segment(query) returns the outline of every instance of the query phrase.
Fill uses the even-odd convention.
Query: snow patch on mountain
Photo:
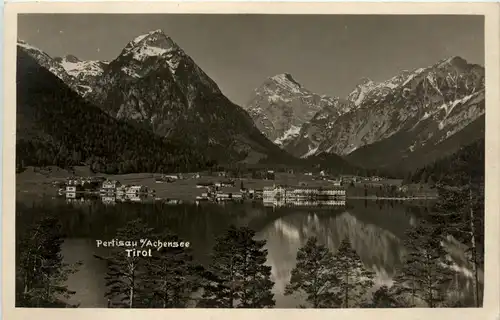
[[[416,77],[418,76],[426,70],[425,68],[417,68],[419,69],[414,70],[404,82],[403,82],[401,86],[405,86],[410,82]]]
[[[301,93],[300,88],[301,90],[301,85],[297,82],[295,81],[291,75],[287,73],[282,73],[284,74],[279,74],[272,77],[271,76],[271,80],[275,82],[284,89],[288,90],[292,93]]]
[[[254,90],[254,94],[245,108],[252,118],[255,124],[263,134],[278,145],[282,147],[298,135],[303,123],[307,122],[315,116],[317,112],[327,107],[331,107],[336,104],[337,99],[323,95],[315,94],[304,87],[288,73],[283,73],[267,78],[261,86]]]
[[[61,64],[68,74],[74,77],[78,77],[83,74],[86,76],[98,76],[102,75],[103,71],[101,64],[105,65],[109,62],[105,61],[93,61],[91,60],[87,61],[71,62],[66,59],[61,60]]]
[[[133,58],[138,61],[143,61],[148,57],[160,56],[163,55],[168,52],[168,50],[163,48],[148,46],[143,46],[145,47],[140,47],[133,51]]]
[[[125,74],[131,77],[136,78],[140,78],[140,75],[139,75],[133,70],[129,67],[127,66],[123,66],[121,69]]]
[[[313,155],[318,151],[319,147],[320,146],[313,147],[309,146],[309,151],[300,157],[302,158],[306,158]]]
[[[356,89],[348,95],[347,99],[353,102],[355,106],[359,106],[368,94],[371,91],[377,87],[377,84],[371,80],[367,78],[364,78],[361,83],[357,85]]]
[[[89,93],[93,92],[93,88],[92,87],[87,85],[83,85],[79,84],[78,87],[79,90],[77,91],[83,93],[83,97],[84,96]]]
[[[285,98],[274,93],[268,97],[269,102],[273,103],[277,103],[281,101],[286,102],[291,100],[286,98]]]
[[[283,135],[275,140],[274,143],[278,145],[283,145],[284,142],[294,138],[299,135],[301,127],[302,126],[298,126],[292,125]]]
[[[18,39],[17,41],[17,45],[25,49],[35,51],[47,57],[51,57],[49,55],[44,52],[40,49],[29,44],[22,40]]]
[[[150,35],[158,32],[160,30],[155,30],[150,32],[149,32],[145,34],[140,35],[133,39],[132,42],[133,44],[137,44],[141,42],[144,39]]]

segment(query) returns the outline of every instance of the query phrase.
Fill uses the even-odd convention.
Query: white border
[[[433,318],[468,319],[494,319],[499,317],[499,219],[498,182],[500,178],[498,163],[500,157],[498,145],[500,135],[498,123],[500,95],[498,91],[500,87],[499,68],[499,5],[492,3],[334,3],[232,2],[183,2],[122,2],[114,1],[105,3],[61,3],[57,2],[29,3],[6,3],[5,8],[4,55],[4,94],[3,177],[3,222],[2,227],[3,253],[3,311],[6,319],[22,319],[30,317],[56,319],[110,319],[117,318],[124,320],[145,317],[149,319],[182,318],[192,317],[196,319],[204,318],[251,319],[266,317],[272,318],[284,316],[290,320],[308,318],[343,319],[374,318],[416,319]],[[15,135],[16,125],[15,102],[16,84],[15,79],[17,24],[17,13],[225,13],[300,14],[472,14],[485,15],[486,116],[486,203],[486,242],[485,292],[484,307],[479,309],[381,309],[377,310],[363,309],[281,309],[259,310],[193,309],[148,310],[102,309],[14,309],[15,266],[14,261],[15,202]]]

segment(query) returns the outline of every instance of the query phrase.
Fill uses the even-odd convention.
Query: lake
[[[390,201],[382,202],[357,200],[349,201],[342,207],[265,207],[262,203],[190,204],[168,204],[163,202],[106,204],[99,200],[68,202],[64,198],[50,197],[38,197],[17,202],[17,227],[22,228],[45,212],[51,212],[58,216],[67,237],[63,245],[63,257],[69,264],[80,260],[84,264],[68,281],[69,289],[77,291],[71,302],[79,302],[81,307],[106,307],[104,276],[107,270],[105,263],[95,258],[93,254],[106,254],[106,248],[97,248],[95,240],[112,240],[115,236],[116,229],[124,226],[126,222],[139,217],[160,230],[167,228],[178,234],[184,240],[190,242],[195,258],[203,264],[207,264],[216,237],[223,233],[229,225],[248,226],[257,232],[256,238],[267,241],[268,258],[266,263],[272,267],[272,279],[275,283],[274,290],[277,308],[295,308],[301,301],[300,297],[290,297],[283,294],[285,286],[289,280],[291,271],[295,266],[297,250],[307,242],[308,237],[315,236],[334,253],[343,239],[348,236],[354,249],[360,257],[364,265],[376,273],[375,285],[390,284],[396,268],[400,263],[405,252],[403,244],[406,230],[417,223],[418,218],[429,210],[430,202],[406,203]]]

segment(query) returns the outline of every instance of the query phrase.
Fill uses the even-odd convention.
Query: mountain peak
[[[137,44],[141,42],[143,40],[151,36],[162,36],[166,37],[165,33],[160,29],[157,29],[141,35],[140,35],[136,37],[132,40],[132,43]]]
[[[270,80],[279,84],[288,86],[291,84],[300,88],[302,87],[300,83],[294,79],[292,75],[289,73],[281,73],[270,78]]]
[[[130,42],[129,42],[125,48],[125,51],[134,51],[138,48],[146,48],[144,47],[159,49],[161,50],[156,50],[163,53],[166,50],[179,49],[179,46],[168,36],[160,29],[156,29],[145,34],[140,35],[136,37]]]
[[[456,67],[464,67],[468,65],[468,62],[463,58],[459,56],[452,56],[448,58],[442,60],[439,64],[440,67],[444,66],[449,65]]]
[[[65,60],[72,63],[77,63],[81,61],[81,60],[76,57],[76,56],[69,54],[67,56],[66,54]]]
[[[358,82],[358,86],[366,86],[374,83],[370,78],[365,77],[361,78]]]

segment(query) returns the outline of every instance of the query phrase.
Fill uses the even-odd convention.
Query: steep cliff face
[[[289,74],[283,73],[269,78],[258,88],[254,92],[250,101],[245,107],[251,116],[257,127],[272,141],[281,146],[286,145],[292,140],[296,138],[300,131],[303,124],[311,120],[317,112],[326,108],[331,108],[337,106],[338,99],[314,93],[304,87]]]

